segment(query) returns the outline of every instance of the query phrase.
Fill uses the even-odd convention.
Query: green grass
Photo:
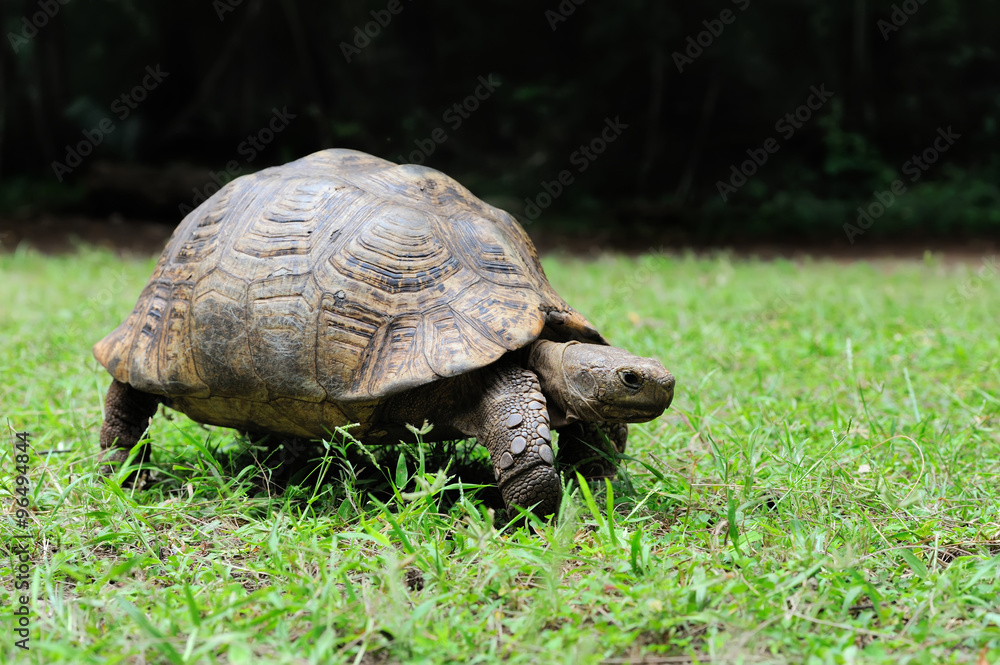
[[[31,431],[31,651],[13,647],[11,560],[3,558],[1,663],[382,663],[386,662],[667,663],[1000,663],[1000,277],[993,264],[944,265],[936,260],[852,265],[663,257],[593,261],[550,257],[545,265],[556,288],[619,346],[661,359],[678,377],[676,400],[664,418],[632,428],[627,465],[613,488],[567,489],[559,522],[499,530],[476,490],[435,475],[436,465],[389,465],[376,503],[350,468],[336,467],[328,484],[305,481],[271,497],[253,492],[254,466],[231,470],[217,453],[240,445],[233,431],[199,427],[182,416],[156,417],[151,433],[159,482],[141,492],[94,480],[102,398],[110,379],[91,357],[90,346],[127,314],[153,266],[150,260],[121,261],[103,252],[53,258],[26,252],[0,255],[0,415],[13,429]],[[4,515],[0,522],[0,545],[7,554],[15,530],[13,434],[5,434],[0,460]]]

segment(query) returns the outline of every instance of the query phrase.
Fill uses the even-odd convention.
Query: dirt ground
[[[563,233],[532,227],[528,231],[541,253],[560,252],[583,256],[612,252],[638,254],[649,250],[706,253],[729,250],[737,256],[756,257],[768,260],[778,258],[798,259],[807,257],[845,261],[885,259],[909,260],[923,258],[928,250],[947,262],[970,262],[1000,252],[1000,243],[992,240],[978,241],[876,242],[860,241],[855,245],[757,243],[734,246],[686,246],[671,238],[669,233],[657,234],[648,231],[640,235],[619,231],[609,231],[591,235]],[[43,215],[29,218],[0,218],[0,251],[13,251],[22,243],[44,253],[63,253],[73,251],[82,244],[107,248],[119,253],[144,256],[158,255],[175,227],[161,222],[130,219]]]

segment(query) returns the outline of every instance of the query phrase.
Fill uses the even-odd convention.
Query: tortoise
[[[124,322],[94,346],[94,355],[112,376],[100,437],[102,472],[107,475],[128,458],[161,403],[201,423],[234,428],[255,437],[325,438],[337,427],[358,424],[350,433],[367,444],[396,443],[409,435],[406,424],[433,423],[427,442],[472,437],[487,448],[505,505],[532,508],[540,516],[556,513],[562,492],[550,432],[559,431],[559,465],[578,465],[589,447],[610,454],[624,452],[628,423],[656,419],[671,403],[675,378],[658,362],[611,346],[583,315],[571,308],[550,286],[527,234],[511,215],[484,202],[447,175],[427,167],[397,164],[354,150],[330,149],[232,180],[184,218],[171,237],[134,308]],[[139,448],[139,461],[149,460],[149,442]]]

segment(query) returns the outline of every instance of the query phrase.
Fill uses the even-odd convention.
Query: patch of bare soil
[[[59,216],[43,215],[29,218],[0,218],[0,251],[13,251],[23,244],[43,253],[56,254],[76,251],[82,244],[105,248],[121,254],[156,255],[162,250],[174,227],[170,225],[152,221],[130,220],[126,221],[122,218],[98,219],[81,216]]]

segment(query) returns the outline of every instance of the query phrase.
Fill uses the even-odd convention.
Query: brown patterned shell
[[[510,215],[481,201],[450,177],[430,168],[393,163],[352,150],[327,150],[232,181],[184,219],[172,236],[133,311],[121,325],[94,346],[95,357],[118,380],[147,392],[180,397],[236,397],[253,401],[288,398],[310,402],[370,400],[485,366],[538,338],[546,324],[562,321],[560,335],[603,344],[602,337],[555,293],[545,277],[530,239]]]

